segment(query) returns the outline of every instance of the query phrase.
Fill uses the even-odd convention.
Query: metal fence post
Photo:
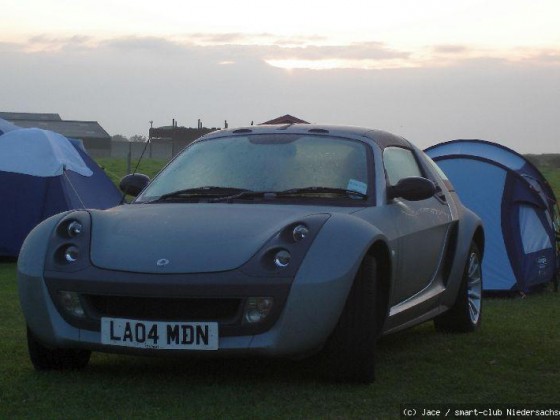
[[[132,144],[130,141],[128,144],[127,163],[127,174],[129,174],[131,173],[131,169],[132,151]]]

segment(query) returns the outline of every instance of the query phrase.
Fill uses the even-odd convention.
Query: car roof
[[[306,134],[335,136],[349,138],[366,142],[372,142],[378,145],[382,149],[387,147],[394,146],[409,148],[413,148],[410,142],[404,138],[382,130],[351,126],[327,125],[305,124],[282,124],[280,125],[261,125],[218,130],[201,137],[200,140],[229,136],[244,135],[267,134]]]

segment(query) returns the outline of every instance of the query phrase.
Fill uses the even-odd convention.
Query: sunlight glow
[[[353,69],[375,70],[417,67],[413,62],[404,60],[355,60],[333,59],[312,60],[298,59],[271,59],[264,61],[271,66],[288,70],[304,69],[311,70]]]

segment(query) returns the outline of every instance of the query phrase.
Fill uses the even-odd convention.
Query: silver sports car
[[[29,356],[36,369],[74,369],[86,367],[92,351],[138,354],[197,354],[267,356],[299,358],[319,353],[336,380],[367,382],[373,381],[376,338],[433,319],[438,331],[471,332],[480,325],[484,232],[480,219],[462,205],[447,178],[425,154],[403,138],[383,131],[360,128],[299,124],[241,128],[214,132],[192,143],[151,181],[139,173],[122,178],[121,190],[136,197],[133,202],[107,210],[75,210],[53,216],[36,227],[25,241],[17,264],[20,299],[27,326]]]

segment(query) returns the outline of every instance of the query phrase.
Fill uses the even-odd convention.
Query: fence
[[[122,142],[112,141],[110,149],[102,149],[88,148],[88,153],[94,158],[106,157],[117,158],[122,158],[136,160],[144,153],[144,158],[148,159],[165,160],[169,160],[182,150],[187,145],[191,142],[177,141],[169,141],[153,140],[148,143],[136,142]]]

